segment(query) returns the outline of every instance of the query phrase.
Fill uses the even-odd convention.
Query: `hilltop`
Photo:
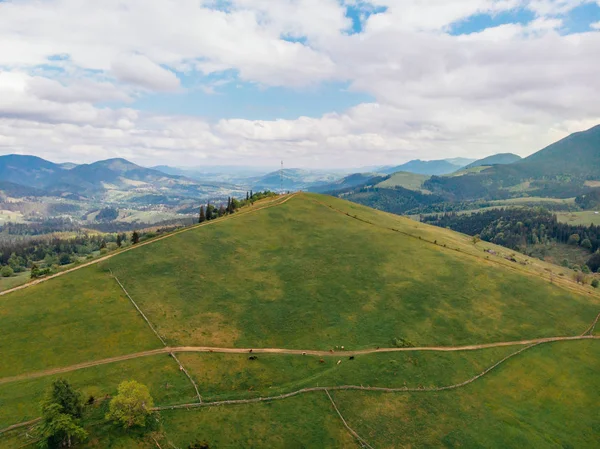
[[[240,212],[128,250],[97,263],[41,283],[0,296],[1,353],[0,380],[0,428],[37,417],[41,393],[53,378],[47,370],[58,370],[86,393],[100,397],[114,392],[119,381],[134,378],[149,385],[159,407],[199,402],[192,384],[167,353],[174,350],[207,405],[199,410],[162,410],[164,432],[156,435],[161,444],[184,447],[195,438],[206,438],[221,446],[291,447],[300,437],[309,447],[353,445],[322,389],[270,404],[209,407],[212,401],[272,396],[318,386],[365,385],[399,389],[386,400],[385,422],[375,418],[374,404],[381,399],[381,392],[336,391],[333,395],[358,428],[393,425],[386,416],[396,410],[414,426],[405,405],[406,394],[427,395],[415,402],[414,414],[431,417],[426,426],[399,438],[394,430],[364,435],[379,447],[393,446],[397,437],[408,445],[437,445],[450,435],[457,444],[505,447],[515,442],[510,435],[491,431],[497,417],[507,413],[519,422],[528,409],[519,403],[495,403],[493,410],[483,406],[498,388],[513,388],[522,357],[533,367],[527,385],[544,391],[558,358],[577,361],[579,368],[573,371],[572,394],[542,416],[528,416],[529,427],[512,427],[522,444],[534,445],[542,434],[563,437],[558,428],[566,411],[582,416],[568,434],[577,447],[588,444],[593,418],[587,419],[584,390],[596,399],[597,383],[585,368],[598,349],[597,340],[559,342],[529,350],[472,385],[451,393],[444,408],[431,408],[427,401],[435,401],[437,393],[418,392],[424,388],[463,382],[525,346],[495,346],[498,342],[582,335],[600,311],[600,300],[590,289],[571,282],[568,270],[512,254],[508,250],[458,234],[334,198],[315,194],[299,194],[259,203]],[[136,434],[108,436],[105,425],[93,429],[94,441],[102,447],[150,447],[151,442]],[[462,435],[462,420],[453,419],[453,409],[471,402],[473,406],[459,409],[466,423],[484,415],[475,430]],[[463,345],[485,345],[478,351],[448,353],[434,347],[454,347]],[[90,410],[90,420],[103,416],[103,404]],[[414,351],[399,353],[378,353],[377,347]],[[144,312],[156,335],[135,309],[129,298]],[[366,350],[350,361],[343,351]],[[248,361],[248,348],[255,348],[259,359]],[[282,348],[281,354],[260,352],[260,348]],[[63,368],[86,362],[87,369]],[[471,388],[482,390],[474,403]],[[120,359],[94,365],[112,356]],[[280,424],[273,436],[272,423]],[[179,347],[196,347],[201,353]],[[447,423],[440,430],[437,419]],[[426,352],[411,346],[432,348]],[[572,348],[569,356],[562,344]]]
[[[401,165],[392,167],[387,167],[379,171],[385,174],[392,174],[398,172],[406,172],[424,175],[445,175],[457,171],[465,166],[461,164],[465,162],[469,163],[473,161],[460,158],[459,159],[449,160],[430,160],[432,161],[413,160]]]
[[[448,178],[434,177],[424,183],[427,189],[453,200],[500,199],[515,196],[538,196],[564,198],[572,197],[586,193],[589,182],[600,180],[600,125],[585,131],[575,133],[525,158],[509,164],[497,165],[477,173],[471,173],[464,176]]]
[[[522,159],[521,157],[515,154],[511,153],[500,153],[483,158],[476,161],[470,164],[465,167],[467,169],[475,167],[487,166],[500,165],[511,164],[518,161]]]

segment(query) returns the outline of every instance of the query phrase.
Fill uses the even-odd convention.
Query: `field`
[[[23,272],[15,274],[9,277],[0,277],[0,291],[7,290],[19,285],[26,283],[30,278],[30,271],[28,270]]]
[[[565,223],[576,226],[579,225],[589,226],[590,225],[600,225],[600,213],[593,211],[585,211],[583,212],[570,212],[558,213],[557,215],[560,222]]]
[[[119,381],[133,378],[149,386],[158,407],[191,404],[185,408],[161,410],[161,427],[152,433],[117,431],[102,420],[106,401],[87,408],[86,421],[91,435],[86,447],[113,448],[157,447],[150,435],[163,447],[186,447],[194,439],[207,439],[213,447],[358,447],[322,387],[326,387],[349,425],[374,447],[468,447],[553,446],[594,447],[600,433],[593,418],[597,410],[600,343],[594,339],[545,343],[510,358],[488,373],[488,369],[526,345],[494,346],[498,342],[554,337],[578,336],[587,331],[600,310],[600,297],[589,287],[578,286],[567,276],[549,276],[567,270],[519,255],[517,264],[504,258],[510,251],[462,235],[326,196],[302,194],[280,199],[115,255],[104,261],[0,297],[0,354],[0,429],[38,417],[38,402],[53,379],[63,376],[88,395],[100,398],[114,394]],[[211,407],[210,403],[226,400],[249,400],[294,392],[306,388],[319,389],[276,401]],[[215,353],[184,348],[166,350],[111,274],[116,276],[168,346],[212,347]],[[493,347],[449,352],[406,348],[401,352],[379,352],[376,348],[482,345]],[[0,434],[0,447],[24,447],[27,429]],[[46,371],[117,356],[132,358],[88,367],[74,367],[60,374]],[[194,387],[167,352],[173,350],[194,381],[206,406],[198,409]],[[345,385],[399,389],[395,392],[336,390]],[[434,389],[459,384],[486,372],[485,376],[456,389],[438,391]],[[299,353],[261,353],[260,348],[299,349]],[[580,419],[566,427],[566,417],[588,414]],[[165,353],[141,356],[134,353],[157,349]],[[248,348],[254,348],[257,360],[248,360]],[[499,255],[483,252],[492,247]],[[220,352],[238,347],[237,353]],[[373,351],[354,355],[355,350]]]
[[[475,173],[479,173],[490,168],[490,166],[475,166],[477,167],[473,167],[459,170],[446,176],[452,177],[461,176],[468,174]]]
[[[24,220],[23,214],[17,211],[1,210],[0,211],[0,226],[7,222],[20,223],[22,223]]]
[[[378,184],[377,187],[382,188],[392,188],[397,186],[412,190],[420,191],[428,194],[428,191],[421,188],[425,181],[430,178],[430,176],[417,174],[406,172],[398,172],[393,174],[390,178]]]

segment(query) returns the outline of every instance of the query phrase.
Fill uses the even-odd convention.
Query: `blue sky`
[[[285,158],[287,167],[350,167],[400,164],[412,159],[477,158],[508,151],[526,156],[565,136],[600,123],[597,99],[600,95],[600,0],[477,0],[452,2],[447,0],[181,0],[174,9],[170,0],[128,0],[126,9],[119,0],[90,2],[82,9],[80,0],[0,0],[0,154],[15,153],[33,154],[57,161],[87,162],[108,157],[124,157],[145,165],[275,165]]]
[[[319,117],[326,113],[340,113],[351,107],[363,103],[376,101],[374,96],[351,88],[350,83],[336,82],[328,82],[301,88],[271,87],[239,80],[235,71],[204,77],[196,73],[191,77],[178,73],[183,87],[187,89],[184,93],[176,93],[145,95],[130,105],[136,108],[162,114],[188,114],[201,116],[213,121],[224,118],[237,118],[241,117],[254,120],[293,119],[302,116]],[[457,36],[480,32],[490,28],[508,24],[527,25],[537,18],[535,13],[525,8],[518,8],[494,14],[476,14],[453,23],[446,30],[449,34]],[[589,3],[577,7],[560,17],[565,22],[560,32],[566,35],[576,33],[591,31],[591,25],[600,21],[600,5],[593,3]],[[374,14],[384,13],[388,7],[360,2],[356,5],[346,7],[345,14],[352,21],[352,25],[346,32],[350,34],[359,34],[363,31],[366,21]],[[292,38],[284,35],[284,40],[310,44],[305,36]],[[207,92],[202,87],[208,87],[222,79],[225,84],[211,88],[211,92]]]

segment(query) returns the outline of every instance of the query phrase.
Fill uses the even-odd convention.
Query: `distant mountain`
[[[174,167],[161,165],[150,168],[172,175],[184,176],[202,182],[221,182],[233,184],[237,184],[242,186],[249,187],[249,179],[263,176],[272,170],[259,167],[233,166],[217,166],[195,167]]]
[[[342,177],[338,172],[331,172],[320,170],[296,169],[285,169],[282,171],[275,171],[260,177],[252,178],[248,180],[254,190],[262,190],[267,189],[276,191],[280,189],[293,191],[298,190],[304,190],[321,185],[325,185],[336,181]]]
[[[513,165],[525,175],[537,177],[564,176],[600,179],[600,124],[588,130],[572,134]]]
[[[452,163],[447,160],[440,160],[424,161],[416,159],[408,162],[402,165],[386,168],[382,170],[382,173],[387,174],[392,174],[398,172],[406,172],[425,175],[443,175],[451,173],[463,168],[463,165],[455,164]]]
[[[562,198],[568,198],[583,194],[589,190],[588,182],[600,180],[600,125],[586,131],[575,133],[547,147],[528,157],[509,164],[497,165],[477,173],[469,173],[462,176],[444,178],[435,176],[424,183],[424,187],[431,191],[445,196],[450,200],[496,199],[518,196],[540,196]]]
[[[454,158],[444,159],[444,160],[451,163],[451,164],[460,166],[461,167],[465,167],[470,164],[471,164],[477,160],[475,159],[470,158],[456,157],[458,158]]]
[[[464,168],[471,168],[476,167],[487,166],[500,165],[511,164],[518,161],[522,159],[521,157],[515,154],[509,153],[500,153],[478,160],[469,164]]]
[[[308,190],[312,192],[323,193],[336,191],[350,188],[364,185],[369,183],[370,180],[376,180],[381,183],[380,174],[376,173],[354,173],[331,183],[324,184],[309,188]]]
[[[153,198],[160,202],[179,201],[183,198],[199,199],[214,196],[226,197],[233,193],[244,194],[245,190],[221,183],[209,182],[204,183],[181,176],[167,174],[160,171],[142,167],[124,159],[119,158],[78,165],[69,164],[65,167],[33,156],[9,155],[0,157],[0,182],[8,183],[11,192],[22,193],[22,196],[40,196],[41,192],[46,195],[56,195],[95,198],[99,200],[113,201],[152,202]],[[29,195],[26,190],[11,185],[38,189]]]
[[[9,154],[11,155],[0,156],[0,181],[9,182],[26,186],[40,188],[45,186],[47,182],[52,176],[65,171],[60,165],[56,164],[35,156]]]
[[[45,195],[47,193],[42,190],[10,182],[4,181],[0,181],[0,199],[4,202],[6,197],[20,198],[25,197],[40,197]]]

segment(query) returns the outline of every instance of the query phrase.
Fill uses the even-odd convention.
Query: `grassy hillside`
[[[597,303],[562,290],[543,280],[523,276],[502,265],[486,264],[483,251],[478,251],[476,257],[421,241],[418,237],[443,240],[443,232],[425,227],[416,228],[412,220],[379,213],[332,198],[302,195],[280,206],[196,232],[184,234],[109,260],[102,268],[113,270],[171,345],[265,346],[328,349],[338,344],[354,348],[389,345],[394,337],[405,337],[418,344],[458,344],[571,333],[583,328],[596,312]],[[333,206],[353,209],[352,213],[413,234],[414,238],[355,220],[316,201],[325,201]]]
[[[0,428],[35,418],[43,391],[58,375],[13,379],[6,378],[163,347],[110,274],[115,274],[168,345],[237,348],[283,348],[336,350],[323,356],[258,354],[258,360],[248,361],[248,354],[182,353],[178,357],[198,386],[205,402],[274,396],[310,387],[353,385],[418,389],[454,385],[479,374],[519,348],[500,347],[464,352],[410,352],[357,355],[353,361],[342,350],[396,346],[403,341],[418,346],[477,344],[545,337],[582,335],[600,311],[600,299],[591,289],[577,285],[556,271],[550,283],[550,270],[569,271],[519,256],[517,263],[506,259],[510,251],[451,232],[334,198],[313,194],[300,194],[255,212],[250,210],[132,249],[97,264],[0,297],[0,354]],[[554,440],[578,447],[593,447],[594,421],[586,418],[574,422],[571,436],[561,423],[569,413],[580,416],[597,398],[583,394],[597,388],[598,339],[540,346],[515,357],[471,385],[446,392],[389,393],[341,391],[331,393],[349,423],[375,447],[467,446],[506,447],[517,441],[523,446],[551,447]],[[154,436],[162,447],[186,447],[194,438],[207,439],[213,447],[350,447],[356,444],[322,390],[274,402],[161,411],[162,428]],[[87,396],[113,395],[120,380],[135,379],[148,385],[159,407],[197,402],[194,388],[171,357],[164,353],[61,373]],[[85,423],[91,434],[87,447],[118,448],[148,448],[157,446],[144,432],[123,432],[103,422],[107,401],[88,407]],[[28,442],[23,429],[0,436],[0,447],[21,447]],[[564,384],[570,395],[557,396],[556,389]],[[517,399],[526,395],[532,402],[521,406]],[[535,414],[536,405],[549,412]],[[465,422],[477,423],[466,431]]]
[[[405,172],[398,172],[393,174],[392,174],[390,178],[378,184],[377,183],[377,187],[384,188],[393,188],[397,186],[402,187],[406,189],[413,190],[422,191],[423,182],[430,178],[430,176],[413,173]]]

